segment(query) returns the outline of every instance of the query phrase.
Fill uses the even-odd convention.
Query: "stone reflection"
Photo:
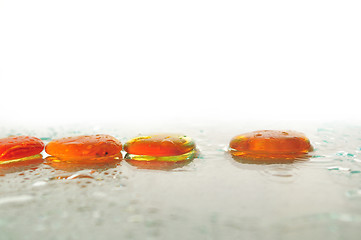
[[[274,157],[260,156],[254,157],[256,156],[242,155],[238,155],[231,152],[231,155],[233,159],[237,162],[247,164],[289,164],[302,161],[306,161],[310,159],[310,155],[306,154],[294,155],[296,156],[290,157],[291,156],[285,157]]]
[[[158,157],[138,155],[128,154],[125,155],[125,160],[131,165],[141,169],[166,170],[165,171],[183,167],[189,164],[192,160],[198,156],[198,151],[194,150],[190,152],[185,154],[174,156]]]
[[[19,159],[15,159],[7,161],[1,161],[0,164],[0,175],[4,176],[4,175],[17,172],[21,172],[32,169],[33,170],[37,169],[39,165],[43,163],[44,161],[43,157],[40,153],[36,155]]]
[[[128,163],[133,166],[134,166],[139,169],[159,170],[169,171],[174,169],[183,167],[189,164],[192,160],[186,160],[174,162],[166,161],[139,161],[125,158]]]
[[[101,171],[106,170],[112,168],[114,168],[119,165],[122,159],[123,158],[121,153],[118,154],[110,157],[85,158],[80,160],[79,159],[65,158],[60,158],[52,156],[48,156],[45,160],[45,163],[55,169],[70,172],[80,171],[86,169],[92,169]]]

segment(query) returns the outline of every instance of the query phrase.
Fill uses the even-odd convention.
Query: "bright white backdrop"
[[[361,2],[348,0],[336,1],[305,0],[301,1],[228,1],[196,0],[168,1],[63,0],[49,1],[1,0],[0,11],[0,123],[7,124],[16,122],[20,124],[36,123],[47,124],[86,122],[138,122],[190,119],[196,121],[234,119],[342,120],[361,119],[360,102],[361,58]]]

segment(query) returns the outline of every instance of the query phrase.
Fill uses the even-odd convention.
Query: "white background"
[[[54,1],[0,0],[0,123],[4,125],[12,123],[25,124],[55,124],[83,122],[152,122],[184,119],[192,121],[215,121],[227,119],[320,120],[350,120],[361,119],[360,95],[361,65],[361,2],[344,0],[260,1],[198,0],[166,1],[64,0]]]

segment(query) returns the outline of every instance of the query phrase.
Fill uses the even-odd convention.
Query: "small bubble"
[[[143,215],[133,215],[128,218],[128,222],[133,223],[139,223],[144,221],[144,219]]]
[[[37,187],[44,186],[48,183],[44,181],[38,181],[32,184],[34,185],[32,186]]]

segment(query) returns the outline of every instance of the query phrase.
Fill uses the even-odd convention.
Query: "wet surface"
[[[360,239],[361,229],[361,126],[334,124],[289,125],[285,126],[265,124],[219,125],[203,125],[171,126],[136,128],[87,126],[77,127],[57,127],[45,129],[1,129],[1,136],[20,134],[29,134],[39,137],[46,143],[54,138],[84,134],[104,133],[116,137],[123,143],[135,136],[152,132],[181,132],[193,138],[199,151],[198,157],[189,162],[175,166],[145,165],[140,166],[122,159],[111,163],[97,164],[69,164],[47,161],[44,153],[44,161],[29,162],[29,165],[0,166],[0,239],[55,239],[98,239],[102,238],[113,239],[286,239]],[[303,132],[310,139],[314,149],[309,158],[282,164],[246,163],[234,160],[226,150],[232,137],[244,132],[262,129],[283,129],[285,128]]]

